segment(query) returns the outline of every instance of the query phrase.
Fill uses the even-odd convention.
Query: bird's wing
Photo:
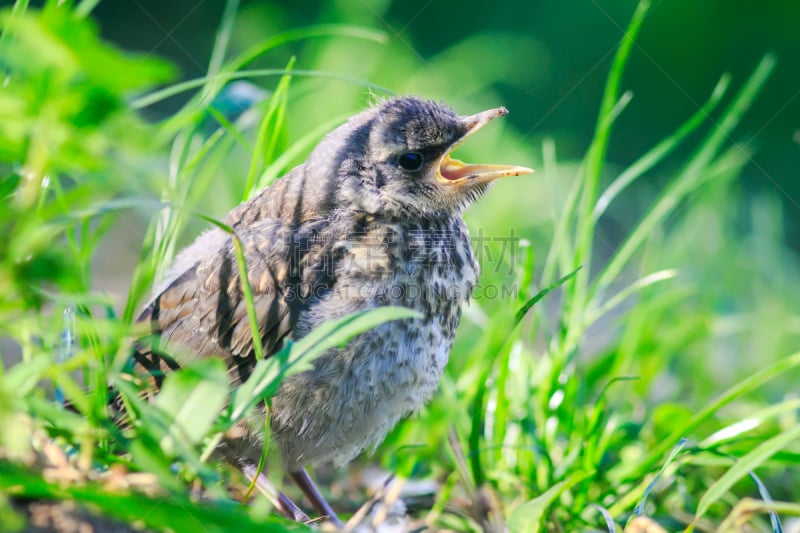
[[[235,254],[233,236],[227,235],[208,240],[216,245],[206,250],[198,250],[196,246],[191,247],[199,257],[195,262],[179,258],[180,262],[190,265],[164,288],[140,316],[140,321],[149,321],[160,338],[157,348],[150,346],[137,350],[135,361],[149,373],[166,372],[195,357],[219,355],[225,358],[234,382],[246,379],[255,364],[252,337]],[[277,220],[265,220],[235,229],[243,247],[249,282],[252,289],[260,337],[266,355],[275,354],[281,347],[284,339],[292,330],[307,301],[296,296],[302,292],[302,281],[298,274],[298,252],[291,228]],[[173,353],[182,353],[179,361]]]

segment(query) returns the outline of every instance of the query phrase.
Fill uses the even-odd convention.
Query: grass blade
[[[281,76],[289,74],[298,76],[331,79],[357,85],[384,94],[394,94],[391,90],[381,86],[355,78],[328,72],[311,70],[296,70],[289,72],[284,69],[256,69],[232,72],[221,72],[212,76],[205,76],[174,84],[162,89],[147,94],[132,101],[130,105],[132,109],[139,110],[150,106],[169,98],[194,89],[202,87],[209,83],[222,83],[234,80]],[[185,110],[169,120],[173,123],[177,123],[180,118],[185,117]]]
[[[283,45],[293,42],[317,38],[346,37],[364,40],[382,44],[387,43],[387,34],[383,31],[357,26],[341,24],[320,24],[290,30],[279,33],[251,47],[230,63],[226,70],[235,71],[240,70],[266,52]]]
[[[749,107],[774,68],[775,60],[773,56],[767,55],[762,60],[734,100],[725,112],[721,121],[706,138],[698,151],[678,177],[669,185],[654,206],[648,212],[596,279],[590,292],[591,296],[596,295],[618,277],[624,267],[647,238],[697,185],[702,179],[705,171],[712,162],[723,142],[728,139],[744,113]]]
[[[612,516],[606,508],[598,504],[592,504],[592,508],[596,509],[603,517],[607,528],[609,533],[617,533],[617,528]]]
[[[779,451],[800,439],[800,425],[799,425],[777,435],[760,444],[738,460],[736,464],[727,471],[715,482],[709,488],[699,501],[695,517],[695,523],[703,517],[711,506],[725,496],[734,484],[770,458]]]
[[[399,307],[382,307],[363,311],[356,312],[342,318],[325,322],[301,339],[267,360],[260,359],[249,379],[234,392],[232,422],[238,421],[251,408],[267,395],[276,391],[280,380],[284,377],[303,370],[309,367],[313,358],[332,348],[342,347],[355,336],[386,322],[403,319],[420,318],[419,313],[411,309]]]
[[[224,60],[232,32],[236,15],[239,5],[239,0],[227,0],[224,9],[218,31],[216,33],[208,68],[207,75],[213,77],[222,69]],[[210,102],[213,97],[221,88],[218,84],[214,84],[205,85],[201,100],[205,102]]]
[[[773,500],[767,488],[760,478],[753,472],[749,472],[749,475],[754,482],[758,486],[759,493],[766,504],[772,504]],[[770,522],[773,529],[773,533],[783,533],[783,528],[778,515],[772,508],[768,511],[770,518]]]
[[[200,214],[199,216],[231,235],[232,242],[234,249],[242,292],[245,300],[249,324],[253,341],[253,348],[255,356],[257,360],[262,360],[264,356],[263,343],[261,337],[252,289],[249,279],[244,251],[242,243],[238,236],[233,229],[225,224],[210,217]]]
[[[641,0],[638,4],[623,38],[617,50],[605,85],[601,107],[594,136],[588,151],[583,169],[582,188],[579,203],[578,220],[575,239],[576,246],[573,262],[573,268],[581,266],[586,267],[578,275],[575,283],[565,298],[569,303],[568,331],[571,336],[580,335],[582,331],[580,325],[583,321],[582,313],[587,295],[594,234],[595,220],[592,213],[597,200],[597,192],[618,103],[620,101],[619,92],[624,69],[635,39],[649,10],[650,4],[649,0]]]
[[[577,275],[582,268],[583,267],[579,267],[562,277],[553,284],[541,290],[531,298],[519,309],[515,315],[512,330],[516,328],[533,306],[544,298],[548,293],[562,285]]]
[[[258,189],[271,185],[274,181],[280,177],[281,172],[285,171],[289,164],[311,148],[323,135],[342,123],[346,120],[348,115],[341,115],[320,125],[293,142],[292,145],[282,152],[264,171],[258,180]]]
[[[711,113],[717,106],[726,92],[730,82],[730,75],[724,75],[717,84],[707,102],[672,135],[661,142],[641,157],[617,177],[598,199],[594,209],[593,216],[595,221],[602,215],[613,200],[633,182],[660,162],[676,148],[707,119]]]
[[[673,269],[668,269],[651,274],[640,279],[623,289],[603,303],[601,307],[587,314],[584,327],[587,327],[612,310],[636,293],[656,283],[675,278],[679,273]]]
[[[755,514],[760,513],[769,513],[772,515],[780,514],[786,516],[800,516],[800,504],[792,502],[766,502],[747,497],[739,501],[717,530],[720,533],[739,533],[743,531],[748,531],[747,525]],[[773,532],[778,533],[782,532],[778,523],[778,528],[773,527]]]
[[[207,532],[244,531],[278,532],[291,531],[308,531],[307,527],[274,516],[256,520],[248,516],[243,510],[218,504],[196,505],[187,495],[173,494],[149,497],[133,492],[110,491],[93,484],[84,486],[78,485],[64,486],[60,483],[49,483],[42,478],[40,473],[32,472],[27,468],[0,460],[0,491],[31,499],[58,500],[69,500],[98,509],[105,515],[132,523],[138,522],[158,530],[163,529],[166,523],[173,531],[197,531],[202,524],[202,530]]]
[[[578,471],[573,473],[566,479],[552,486],[546,491],[534,499],[515,508],[509,516],[507,523],[510,531],[525,533],[537,533],[542,530],[542,520],[551,504],[563,493],[590,476],[592,472],[582,472]]]
[[[267,163],[271,162],[283,122],[286,106],[288,102],[287,92],[292,79],[291,74],[285,74],[281,78],[274,93],[270,96],[268,108],[261,122],[256,142],[256,148],[252,156],[243,198],[246,202],[256,190],[262,188],[256,184],[256,175],[260,173],[260,168],[262,161]],[[290,73],[295,62],[295,58],[291,57],[285,71]]]
[[[638,478],[648,471],[668,449],[672,447],[682,438],[686,435],[690,435],[699,428],[723,407],[743,395],[753,391],[767,382],[800,365],[800,352],[795,353],[748,377],[727,390],[717,399],[693,416],[688,422],[665,439],[649,453],[643,461],[638,464],[623,468],[615,477],[627,480]]]
[[[644,513],[647,500],[649,495],[661,478],[668,467],[673,463],[680,452],[687,443],[687,439],[682,438],[670,452],[666,460],[659,471],[653,479],[647,486],[639,502],[634,509],[631,519]]]

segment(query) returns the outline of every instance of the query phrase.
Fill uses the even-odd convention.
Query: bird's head
[[[498,178],[531,173],[531,169],[519,166],[478,164],[467,164],[451,157],[451,152],[462,142],[494,118],[507,114],[507,110],[502,107],[467,116],[461,116],[445,105],[412,97],[395,97],[387,100],[355,116],[324,139],[309,157],[308,165],[314,169],[324,168],[335,187],[336,204],[368,212],[409,217],[437,217],[458,214]]]

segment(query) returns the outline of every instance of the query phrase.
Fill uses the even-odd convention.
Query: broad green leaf
[[[53,363],[48,357],[36,357],[22,364],[14,365],[2,378],[1,386],[7,390],[14,391],[17,395],[21,396],[26,394],[36,386]]]
[[[227,373],[223,360],[216,358],[209,358],[195,362],[169,374],[166,378],[162,388],[155,400],[155,406],[172,418],[172,425],[169,432],[174,438],[187,438],[191,443],[196,443],[205,436],[216,420],[227,399],[228,389]]]

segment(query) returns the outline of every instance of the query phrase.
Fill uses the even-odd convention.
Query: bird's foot
[[[304,468],[298,471],[289,473],[293,480],[302,491],[317,512],[335,525],[340,530],[344,528],[344,525],[338,517],[334,510],[330,506],[321,494]]]

